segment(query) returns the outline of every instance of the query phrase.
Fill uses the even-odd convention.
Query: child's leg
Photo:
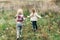
[[[33,31],[37,30],[36,29],[35,21],[32,21]]]
[[[21,23],[17,23],[16,27],[17,35],[17,40],[19,40],[19,37],[21,37],[22,31],[22,27]]]
[[[36,30],[38,29],[36,20],[35,23],[36,28],[35,26]]]
[[[20,26],[20,32],[19,30],[20,34],[20,38],[22,34],[22,26]]]
[[[19,38],[19,27],[16,28],[17,32],[17,38]]]
[[[22,30],[22,26],[18,26],[20,27],[20,30]]]

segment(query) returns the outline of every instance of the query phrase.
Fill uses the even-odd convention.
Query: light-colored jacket
[[[34,15],[32,12],[30,15],[30,20],[33,21],[37,21],[39,17],[40,18],[42,17],[35,12]]]

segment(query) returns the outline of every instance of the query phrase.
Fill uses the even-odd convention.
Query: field
[[[55,12],[50,11],[46,12],[43,14],[44,13],[39,13],[40,16],[41,14],[42,18],[38,20],[37,25],[38,25],[38,29],[37,32],[33,32],[32,30],[32,26],[30,21],[28,17],[24,22],[23,30],[22,35],[22,40],[60,40],[60,13],[59,12]],[[15,19],[16,11],[14,10],[15,11],[11,10],[4,10],[0,12],[0,40],[16,40],[16,24]],[[26,16],[30,14],[28,14],[29,12],[28,11],[24,11],[24,15]]]

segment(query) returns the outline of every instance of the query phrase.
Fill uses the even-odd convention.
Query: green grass
[[[53,14],[51,18],[51,15],[50,17],[48,13],[48,17],[43,16],[43,18],[39,19],[37,23],[38,27],[37,33],[36,31],[35,34],[32,30],[32,26],[30,21],[29,18],[26,19],[24,23],[23,30],[22,34],[23,32],[22,37],[23,35],[22,39],[25,40],[60,40],[60,33],[58,32],[59,30],[58,23],[56,22],[60,20],[60,16],[58,12],[57,15],[59,16],[56,16],[56,15],[52,13]],[[16,11],[4,11],[4,13],[2,12],[0,12],[1,16],[0,14],[0,40],[16,40],[16,25],[14,15],[15,17]],[[26,14],[24,14],[25,16],[30,15],[26,13],[30,13],[25,11],[24,13]],[[36,34],[38,35],[33,35]],[[50,28],[50,32],[49,30]]]

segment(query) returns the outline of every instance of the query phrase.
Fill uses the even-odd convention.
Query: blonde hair
[[[17,12],[16,16],[18,16],[20,14],[24,15],[23,14],[23,10],[22,9],[18,9]]]
[[[23,10],[22,9],[18,9],[17,14],[21,13],[22,14],[23,14]]]

